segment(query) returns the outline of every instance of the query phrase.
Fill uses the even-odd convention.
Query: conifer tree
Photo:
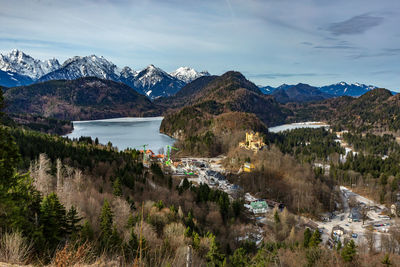
[[[121,182],[119,178],[116,178],[113,183],[113,195],[118,196],[122,196],[122,187]]]
[[[109,202],[105,199],[104,202],[101,213],[100,218],[100,231],[101,229],[100,237],[102,248],[108,251],[111,251],[117,249],[121,246],[122,242],[122,241],[117,230],[115,226],[113,226],[113,215]]]
[[[90,224],[86,219],[85,222],[83,224],[80,235],[81,239],[85,242],[85,241],[89,241],[93,240],[94,234],[94,232]]]
[[[389,257],[389,256],[388,252],[387,255],[386,253],[384,257],[381,262],[381,263],[387,267],[391,266],[392,264]]]
[[[71,206],[66,215],[67,227],[67,232],[69,235],[76,236],[78,232],[82,229],[82,226],[80,225],[79,224],[82,219],[82,217],[79,217],[76,208],[73,206]]]
[[[311,232],[309,228],[305,228],[307,229],[304,232],[304,237],[303,246],[306,248],[310,247],[309,246],[310,241],[311,237]]]
[[[342,249],[342,244],[340,240],[341,239],[339,239],[336,246],[336,250],[339,251]]]
[[[241,247],[241,248],[236,249],[233,255],[229,257],[231,266],[236,267],[245,267],[249,265],[250,258],[249,258],[248,254],[245,249]]]
[[[280,218],[277,210],[275,210],[274,217],[274,221],[277,226],[280,222]]]
[[[341,254],[342,257],[345,262],[351,262],[355,259],[357,251],[356,250],[356,246],[354,240],[350,240],[343,248]]]
[[[322,241],[320,233],[318,229],[316,229],[312,235],[310,239],[309,246],[312,247],[317,247]]]
[[[66,212],[64,206],[60,203],[58,198],[55,193],[51,193],[43,199],[41,204],[40,211],[40,217],[39,222],[42,229],[44,238],[45,238],[49,248],[54,248],[66,237],[67,233],[67,227]]]
[[[197,250],[198,249],[200,248],[200,237],[198,233],[194,231],[193,230],[193,235],[192,233],[193,239],[193,248]]]
[[[220,253],[218,245],[215,239],[216,238],[213,234],[209,233],[208,232],[208,237],[210,241],[210,245],[208,253],[206,255],[207,262],[207,266],[214,267],[223,265],[225,260],[225,256],[224,255]]]
[[[100,226],[101,234],[100,236],[103,243],[103,245],[105,245],[111,237],[113,229],[112,227],[113,223],[113,213],[112,213],[110,205],[107,199],[105,199],[103,205],[100,217]]]

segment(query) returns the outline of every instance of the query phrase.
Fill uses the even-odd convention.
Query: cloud
[[[366,14],[355,16],[347,20],[340,22],[330,24],[330,26],[326,29],[334,35],[346,35],[361,34],[372,28],[377,26],[381,24],[384,19],[380,17],[373,16]]]
[[[369,58],[378,57],[396,56],[400,54],[400,48],[384,48],[386,49],[382,49],[380,52],[376,53],[362,53],[354,55],[351,55],[350,58],[353,59]]]
[[[319,46],[314,46],[314,48],[321,49],[357,49],[356,47],[348,45],[317,45]]]
[[[256,74],[249,74],[248,77],[255,78],[260,78],[271,79],[282,78],[301,77],[307,77],[326,76],[335,76],[335,74],[331,74],[325,73],[327,74],[315,73],[260,73]]]

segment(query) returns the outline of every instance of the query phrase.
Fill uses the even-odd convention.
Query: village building
[[[345,234],[346,232],[344,228],[338,225],[337,225],[333,227],[332,230],[332,236],[335,237],[335,236],[338,237],[333,239],[335,239],[339,238]]]
[[[254,132],[252,131],[250,132],[246,132],[246,138],[245,142],[241,142],[239,143],[239,147],[250,150],[256,152],[260,150],[266,145],[263,141],[263,139],[258,132]]]
[[[262,200],[258,200],[250,203],[251,209],[254,214],[262,214],[267,212],[268,210],[268,206],[266,202],[267,201]]]
[[[352,208],[348,217],[348,221],[351,222],[360,222],[362,218],[361,211],[360,213],[360,208],[356,207],[355,207],[353,208]]]
[[[244,165],[244,170],[245,172],[249,172],[253,171],[255,167],[254,164],[247,162],[245,162]]]

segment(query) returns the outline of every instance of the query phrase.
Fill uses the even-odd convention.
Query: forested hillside
[[[5,94],[6,104],[6,111],[9,113],[24,114],[32,114],[66,120],[84,120],[99,119],[130,116],[155,116],[161,114],[161,109],[152,104],[151,101],[144,96],[139,94],[131,88],[124,84],[92,77],[87,78],[81,78],[70,81],[66,80],[52,81],[34,84],[29,86],[16,87],[8,89]]]
[[[223,75],[205,83],[187,97],[185,92],[180,100],[186,99],[186,104],[183,108],[168,112],[161,124],[160,131],[169,135],[177,138],[181,141],[178,145],[184,151],[201,155],[216,155],[228,151],[230,147],[237,144],[238,138],[237,136],[242,135],[245,130],[255,130],[266,133],[267,126],[276,125],[285,121],[287,110],[283,110],[277,102],[270,96],[263,95],[256,85],[250,82],[241,74],[237,72],[228,72]],[[233,142],[226,142],[223,144],[222,140],[229,140]],[[223,132],[219,129],[225,129]]]
[[[400,123],[399,119],[400,111],[400,95],[393,95],[389,90],[383,89],[374,89],[357,98],[354,98],[345,96],[313,103],[295,104],[287,104],[287,108],[293,111],[293,115],[287,118],[288,121],[304,121],[308,120],[321,121],[326,121],[336,126],[351,130],[355,130],[361,132],[368,131],[377,133],[381,132],[390,131],[396,133],[400,128]]]

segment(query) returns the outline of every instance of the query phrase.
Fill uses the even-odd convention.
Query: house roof
[[[250,202],[252,203],[250,204],[253,209],[264,209],[268,207],[266,202],[264,201],[252,201],[254,202]]]

